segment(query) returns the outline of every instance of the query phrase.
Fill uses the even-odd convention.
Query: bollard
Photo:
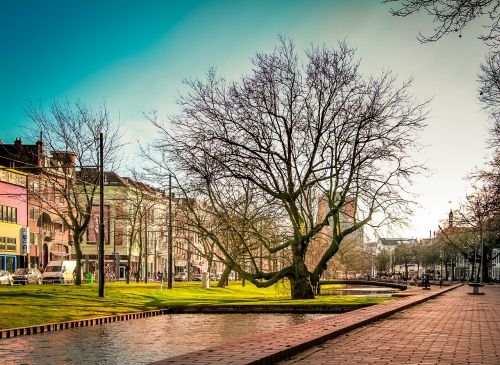
[[[207,272],[203,272],[202,275],[202,287],[205,288],[209,288],[210,286],[210,280],[209,273]]]

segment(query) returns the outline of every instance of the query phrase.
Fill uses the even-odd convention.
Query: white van
[[[76,267],[76,261],[68,261],[64,260],[62,261],[50,261],[45,270],[42,276],[43,283],[60,283],[60,284],[73,282],[74,278],[73,273]]]

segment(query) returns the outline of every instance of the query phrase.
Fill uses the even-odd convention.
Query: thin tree
[[[179,101],[182,108],[181,114],[170,118],[169,125],[151,117],[161,136],[154,146],[161,155],[156,161],[158,165],[170,158],[182,186],[197,190],[208,199],[230,189],[241,192],[245,183],[252,189],[255,207],[272,207],[281,217],[285,239],[269,243],[256,226],[251,236],[270,253],[277,254],[283,250],[291,251],[292,263],[278,271],[264,270],[256,263],[251,264],[252,271],[243,267],[221,244],[217,246],[239,274],[259,287],[270,286],[285,277],[291,280],[291,298],[314,298],[314,290],[329,261],[338,250],[343,238],[369,223],[378,224],[374,217],[375,212],[381,212],[385,222],[397,221],[409,211],[409,199],[404,188],[413,175],[421,171],[421,166],[408,157],[416,144],[416,135],[423,126],[426,103],[415,103],[409,93],[411,81],[399,85],[388,71],[377,77],[363,77],[359,71],[355,51],[342,42],[336,50],[314,47],[306,52],[306,61],[302,65],[292,42],[283,38],[272,53],[258,53],[252,61],[252,72],[235,82],[228,82],[210,70],[206,81],[186,81],[189,91]],[[310,243],[325,226],[332,226],[331,241],[315,267],[308,268],[304,260]],[[326,199],[328,209],[323,219],[317,222],[315,212],[319,199]],[[206,227],[207,234],[217,242],[214,231]],[[348,222],[344,218],[348,211],[350,215]]]
[[[412,241],[408,242],[403,242],[395,247],[393,254],[394,256],[394,261],[396,265],[403,265],[405,272],[405,276],[408,280],[409,276],[409,265],[413,264],[416,260],[415,257],[416,247],[416,243]]]
[[[485,61],[480,65],[481,73],[479,74],[480,90],[480,96],[479,98],[483,105],[483,107],[489,114],[494,123],[492,130],[491,146],[498,150],[500,143],[500,53],[496,52],[491,52],[485,57]]]
[[[45,173],[44,177],[48,184],[48,188],[53,190],[52,194],[45,194],[47,190],[40,189],[39,197],[50,212],[58,216],[71,231],[76,257],[75,284],[81,286],[81,278],[82,242],[91,218],[93,209],[98,192],[98,162],[99,138],[100,132],[104,133],[104,152],[103,157],[106,168],[111,170],[117,167],[119,161],[118,152],[121,146],[120,141],[119,126],[111,118],[105,105],[95,110],[90,107],[79,102],[72,105],[68,102],[64,103],[53,102],[47,111],[40,107],[31,106],[27,111],[27,115],[34,125],[33,132],[43,131],[43,141],[46,148],[51,154],[64,153],[67,157],[58,168],[58,173]],[[53,194],[58,199],[52,199]],[[61,210],[61,204],[66,208]]]
[[[483,281],[488,281],[488,262],[491,261],[493,248],[497,247],[498,243],[498,213],[495,208],[491,203],[495,199],[491,196],[492,192],[487,186],[481,188],[477,188],[473,194],[467,195],[466,200],[457,212],[455,220],[459,226],[469,230],[473,234],[474,256],[471,261],[473,261],[472,280],[482,277]],[[474,276],[475,270],[475,264],[479,261],[478,270],[478,274]]]

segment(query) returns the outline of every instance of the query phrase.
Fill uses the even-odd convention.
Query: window
[[[12,223],[17,223],[17,208],[13,207],[4,206],[0,206],[0,220],[1,222]]]
[[[50,199],[52,202],[56,202],[56,190],[54,186],[52,186],[51,189]]]
[[[122,219],[126,218],[126,213],[125,211],[123,202],[119,201],[121,202],[117,202],[115,208],[115,215],[117,219]]]
[[[4,237],[0,237],[0,251],[15,252],[16,250],[16,238]]]
[[[37,207],[30,207],[29,214],[29,219],[32,220],[37,220],[39,216],[39,208]]]
[[[114,241],[116,246],[123,246],[124,242],[124,228],[122,227],[116,227],[115,229],[115,233],[114,237],[115,241]]]
[[[30,193],[35,194],[39,193],[38,192],[38,183],[34,181],[30,182],[30,184],[29,189],[30,187]]]
[[[10,208],[9,222],[12,223],[17,223],[17,208],[12,207],[8,207]]]

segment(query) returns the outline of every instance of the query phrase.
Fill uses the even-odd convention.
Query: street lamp
[[[169,191],[168,198],[169,196],[168,205],[168,261],[168,289],[172,289],[173,273],[172,263],[173,263],[172,255],[173,251],[172,244],[173,246],[172,233],[173,229],[172,228],[172,204],[171,173],[169,176]]]
[[[104,297],[104,278],[105,280],[104,263],[105,259],[104,254],[104,193],[104,177],[103,154],[103,134],[104,133],[100,132],[99,143],[99,163],[100,173],[99,177],[100,197],[100,207],[99,242],[99,297]]]

